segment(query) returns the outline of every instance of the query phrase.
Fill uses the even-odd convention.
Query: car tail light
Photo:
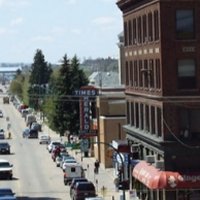
[[[64,173],[64,177],[67,177],[68,174],[66,173]]]

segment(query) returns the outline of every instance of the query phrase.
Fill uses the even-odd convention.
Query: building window
[[[138,103],[135,103],[135,127],[138,128],[139,128],[139,107]]]
[[[143,69],[144,67],[143,80],[143,84],[145,88],[148,88],[148,78],[146,73],[148,69],[148,60],[144,60],[144,65]]]
[[[126,86],[130,85],[129,84],[129,72],[128,61],[126,61]]]
[[[154,36],[155,40],[159,40],[160,31],[159,30],[159,13],[156,9],[156,11],[154,11],[154,28],[155,32],[154,30]]]
[[[142,28],[143,33],[142,31],[143,35],[143,38],[142,36],[143,42],[144,43],[146,43],[148,41],[147,34],[147,24],[146,15],[143,15],[142,18],[142,22],[143,30]]]
[[[150,127],[149,118],[149,106],[147,105],[145,105],[145,120],[144,131],[145,129],[148,133],[150,131]]]
[[[151,133],[154,134],[155,134],[155,107],[153,106],[151,106]]]
[[[150,88],[154,88],[154,77],[155,79],[154,72],[154,61],[155,60],[151,59],[149,61],[149,74],[148,75]]]
[[[127,23],[128,22],[124,22],[124,42],[125,48],[127,46],[128,42],[127,43],[128,36]]]
[[[131,109],[130,107],[131,111],[130,114],[131,112],[131,126],[134,126],[135,122],[135,116],[134,118],[135,114],[134,109],[134,104],[135,103],[131,102]]]
[[[148,41],[153,41],[153,33],[152,20],[152,13],[149,13],[148,16],[148,38],[149,36]]]
[[[194,10],[190,10],[192,9],[188,10],[177,10],[176,13],[176,33],[177,39],[194,39]]]
[[[141,17],[138,17],[137,21],[138,25],[138,43],[141,43],[142,39],[142,35],[141,26],[142,25],[141,22]]]
[[[156,69],[155,76],[156,74],[155,78],[155,82],[156,86],[154,86],[158,89],[162,88],[161,87],[161,80],[160,76],[161,78],[160,67],[160,60],[158,59],[157,58],[155,62],[157,63],[155,63],[156,67],[155,65]]]
[[[196,87],[196,72],[195,61],[191,59],[187,59],[183,60],[179,60],[178,63],[178,88],[181,89],[195,89]]]
[[[157,135],[158,137],[162,137],[163,133],[162,135],[162,121],[161,117],[162,119],[161,108],[157,108]]]
[[[136,19],[133,19],[133,32],[132,30],[133,34],[132,38],[133,36],[133,44],[136,44],[137,42],[137,34],[136,23]]]
[[[144,128],[144,106],[141,102],[140,107],[140,129],[143,130]]]
[[[134,62],[130,61],[130,85],[132,88],[133,84],[133,63]]]
[[[138,66],[137,61],[134,61],[134,86],[137,87],[138,85]]]
[[[143,84],[142,73],[143,75],[142,70],[142,66],[143,68],[142,64],[142,60],[139,60],[139,87],[143,87]]]
[[[127,120],[127,124],[130,124],[130,107],[129,109],[130,104],[127,100],[126,106]]]
[[[132,24],[130,20],[128,23],[128,37],[129,45],[132,45]]]

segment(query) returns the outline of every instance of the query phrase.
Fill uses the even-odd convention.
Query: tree
[[[67,57],[67,55],[64,55],[59,73],[58,78],[56,81],[54,80],[55,85],[50,87],[53,91],[54,95],[54,105],[52,105],[52,108],[55,109],[52,113],[53,117],[48,116],[52,121],[51,128],[58,132],[62,137],[66,131],[68,131],[72,134],[74,134],[78,132],[79,128],[79,99],[73,97],[73,94],[76,89],[80,89],[80,87],[88,84],[88,80],[84,74],[82,70],[79,69],[79,61],[75,55],[70,64],[70,60]]]
[[[29,81],[30,85],[28,90],[29,98],[29,105],[33,107],[36,111],[37,110],[41,108],[40,104],[41,104],[42,97],[43,97],[46,91],[46,86],[48,83],[50,76],[50,75],[52,71],[50,63],[49,65],[45,60],[45,58],[41,50],[37,49],[34,57],[34,61],[32,65],[31,66],[31,72]]]

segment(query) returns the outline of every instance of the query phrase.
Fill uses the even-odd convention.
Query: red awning
[[[179,172],[166,171],[162,171],[156,168],[152,165],[144,161],[141,161],[134,167],[133,172],[133,176],[145,185],[150,189],[162,189],[189,188],[200,188],[200,173],[187,174],[177,173]]]

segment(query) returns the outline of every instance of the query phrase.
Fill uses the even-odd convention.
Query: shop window
[[[196,87],[196,72],[195,61],[191,59],[187,59],[183,60],[179,60],[178,63],[178,88],[181,89],[195,89]]]
[[[186,9],[188,10],[177,10],[176,13],[176,35],[177,39],[185,40],[188,39],[194,39],[195,35],[194,26],[194,10],[190,9]]]
[[[135,118],[134,115],[135,117],[134,108],[134,104],[135,103],[131,102],[131,108],[130,106],[131,112],[130,111],[131,115],[131,126],[134,126],[135,122]]]
[[[144,118],[143,120],[144,116],[144,106],[141,102],[140,107],[140,129],[143,130],[144,128]]]

